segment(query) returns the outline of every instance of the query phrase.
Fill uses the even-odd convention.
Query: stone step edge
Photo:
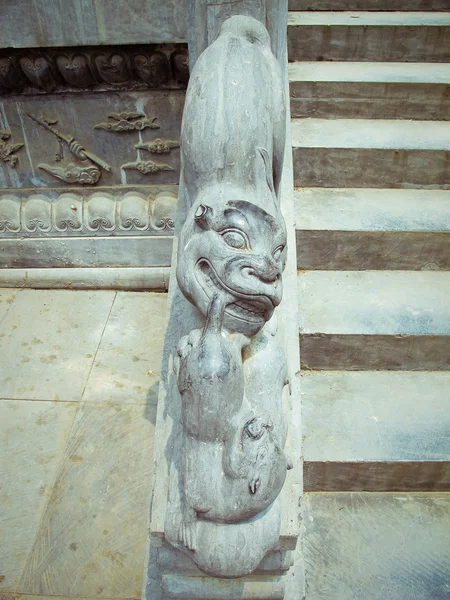
[[[313,82],[328,83],[334,82],[353,83],[429,84],[450,84],[450,64],[430,63],[385,62],[319,61],[296,61],[288,64],[289,83]]]
[[[439,492],[450,492],[450,460],[448,461],[353,461],[345,462],[305,461],[303,470],[304,476],[304,492],[344,491],[367,492],[422,492],[426,491]]]
[[[296,149],[309,148],[315,148],[324,150],[339,149],[404,150],[411,150],[450,151],[450,122],[444,121],[431,121],[388,119],[337,119],[309,118],[295,118],[291,119],[292,133],[292,147]]]
[[[423,27],[450,26],[450,16],[449,12],[439,11],[428,12],[424,11],[385,11],[381,12],[375,11],[289,11],[288,16],[288,26],[343,26],[358,27],[369,26],[392,27]]]

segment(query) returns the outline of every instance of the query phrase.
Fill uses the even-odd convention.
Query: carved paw
[[[195,520],[187,519],[189,520],[182,520],[180,524],[179,533],[179,542],[191,551],[195,551],[197,542],[196,537],[196,526],[197,524]]]

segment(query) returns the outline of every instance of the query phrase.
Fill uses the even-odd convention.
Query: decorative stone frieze
[[[173,189],[161,190],[157,188],[153,192],[128,191],[124,193],[113,193],[109,190],[86,193],[82,190],[59,194],[37,193],[19,196],[13,193],[0,193],[0,237],[5,238],[52,236],[51,237],[77,236],[140,235],[171,235],[174,228],[174,218],[177,201],[175,185]]]
[[[166,44],[155,46],[109,46],[65,48],[7,49],[0,50],[0,94],[17,94],[56,93],[68,91],[79,92],[90,90],[95,91],[158,88],[168,89],[185,87],[189,77],[189,64],[187,50],[184,44]]]

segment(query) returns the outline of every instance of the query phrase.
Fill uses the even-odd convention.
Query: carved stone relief
[[[89,47],[52,49],[10,49],[0,50],[0,94],[19,93],[55,93],[67,91],[79,92],[84,90],[127,89],[168,88],[185,88],[189,75],[188,53],[184,44],[167,44],[157,49],[153,46],[125,46],[93,48]]]
[[[18,158],[17,154],[15,154],[19,149],[23,147],[24,143],[10,143],[11,133],[5,130],[0,130],[0,156],[4,162],[9,163],[10,166],[14,168],[17,164]]]
[[[111,113],[107,116],[111,121],[99,123],[93,127],[96,129],[103,129],[111,132],[115,132],[119,133],[131,131],[141,131],[146,128],[159,129],[160,127],[157,117],[147,118],[145,114],[146,113],[129,111],[131,112]]]
[[[165,525],[165,539],[188,555],[202,571],[217,577],[242,577],[254,571],[266,553],[277,548],[281,518],[278,497],[291,463],[284,450],[287,430],[282,408],[290,392],[285,354],[276,337],[277,327],[274,311],[282,299],[282,274],[286,259],[286,228],[280,209],[279,191],[285,143],[285,102],[280,66],[271,51],[268,33],[261,23],[250,17],[236,16],[224,21],[218,38],[201,54],[192,72],[186,98],[181,137],[183,166],[181,177],[187,215],[178,240],[177,282],[182,293],[198,309],[203,324],[180,339],[172,354],[173,374],[169,388],[170,401],[180,407],[172,437],[169,494]]]
[[[142,232],[157,234],[170,235],[174,228],[174,218],[177,201],[176,189],[159,191],[157,187],[152,194],[133,191],[115,195],[106,190],[84,195],[83,191],[55,194],[37,193],[22,197],[9,193],[0,195],[0,238],[17,237],[14,233],[26,237],[37,237],[47,234],[57,237],[63,235],[124,235]]]
[[[156,173],[160,171],[173,171],[174,169],[169,165],[162,163],[155,162],[150,160],[145,161],[139,161],[128,163],[122,165],[122,169],[134,169],[144,174],[149,174]]]
[[[148,185],[149,181],[156,184],[178,184],[180,159],[179,140],[184,93],[179,90],[170,92],[170,103],[168,99],[169,92],[141,92],[78,96],[69,94],[65,97],[61,95],[38,97],[24,96],[20,99],[6,98],[0,103],[0,139],[0,188],[38,187],[55,185],[56,180],[70,187],[81,185]],[[152,155],[157,159],[157,155],[164,155],[164,160],[153,160]]]

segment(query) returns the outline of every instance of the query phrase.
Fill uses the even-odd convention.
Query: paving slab
[[[115,297],[115,291],[78,292],[62,290],[21,290],[0,324],[0,344],[1,370],[0,374],[1,394],[3,398],[58,400],[75,401],[80,400]]]
[[[118,292],[101,340],[94,364],[82,399],[92,401],[113,401],[143,403],[151,403],[156,414],[156,409],[166,318],[167,295],[158,293]]]
[[[50,496],[61,458],[77,409],[77,404],[16,400],[0,400],[0,437],[1,449],[0,472],[0,551],[0,596],[3,597],[3,592],[18,592],[19,582],[39,528],[41,519]]]
[[[144,405],[96,404],[90,402],[80,404],[73,426],[62,454],[52,490],[44,512],[17,589],[18,593],[103,598],[139,598],[143,579],[146,541],[149,515],[148,510],[151,486],[154,426]]]
[[[450,595],[450,494],[440,493],[383,493],[310,493],[304,495],[304,510],[305,530],[304,545],[307,594],[308,600],[432,600],[444,600]]]
[[[10,289],[0,288],[0,323],[8,311],[15,298],[17,294],[18,290],[14,289]]]

